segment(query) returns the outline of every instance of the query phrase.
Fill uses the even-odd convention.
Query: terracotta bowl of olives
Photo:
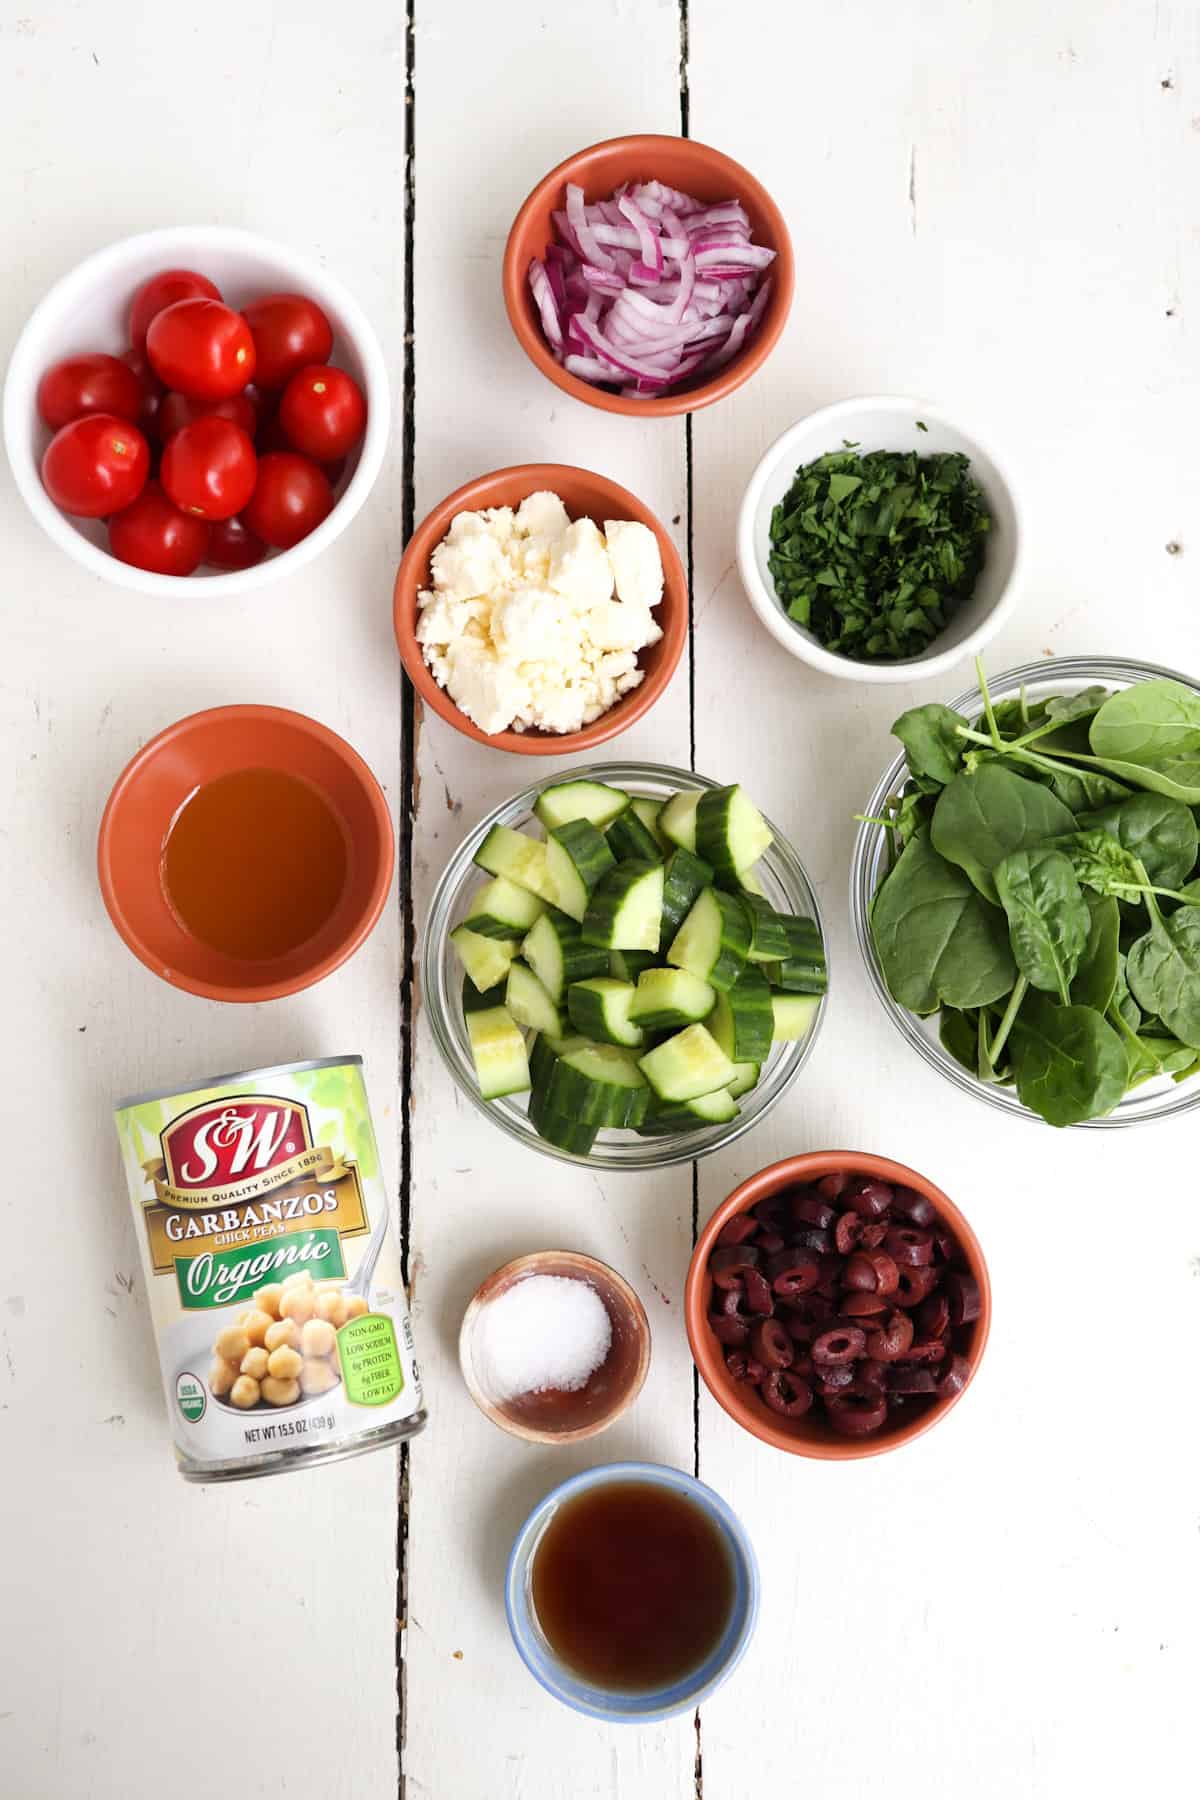
[[[860,1152],[830,1151],[791,1156],[758,1172],[734,1190],[709,1220],[694,1250],[685,1288],[685,1313],[691,1352],[706,1386],[728,1414],[765,1444],[792,1453],[831,1461],[873,1456],[914,1440],[946,1415],[970,1386],[986,1346],[991,1318],[990,1282],[980,1243],[960,1210],[925,1176],[892,1160]]]

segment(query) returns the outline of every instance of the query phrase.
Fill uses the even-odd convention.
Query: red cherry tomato
[[[129,325],[130,343],[134,350],[144,350],[149,326],[157,313],[181,300],[200,297],[221,301],[220,291],[208,278],[196,272],[182,269],[162,271],[148,280],[138,289],[132,302]]]
[[[150,468],[150,451],[142,432],[127,420],[106,414],[90,414],[63,427],[52,439],[43,456],[41,471],[44,486],[56,504],[71,516],[106,517],[133,503],[145,484]]]
[[[121,360],[133,373],[140,385],[141,401],[137,422],[147,436],[155,429],[160,406],[165,393],[164,387],[152,369],[144,350],[130,349],[123,353]]]
[[[212,416],[227,419],[238,425],[253,439],[258,421],[257,409],[246,393],[236,394],[217,402],[200,401],[172,391],[164,397],[158,415],[158,433],[164,445],[177,430],[201,417]]]
[[[255,489],[256,461],[252,441],[246,432],[231,420],[210,416],[202,417],[176,431],[164,448],[161,473],[162,484],[171,500],[185,512],[209,520],[224,520],[241,511]]]
[[[282,388],[292,375],[308,364],[326,362],[332,351],[333,333],[328,318],[315,302],[299,294],[280,293],[255,301],[243,309],[243,315],[253,335],[257,356],[257,382],[266,389]]]
[[[183,512],[170,501],[157,481],[151,479],[134,502],[109,520],[108,529],[110,550],[116,558],[135,567],[166,575],[189,576],[203,559],[208,545],[209,527],[203,520]]]
[[[225,570],[238,571],[255,565],[267,555],[267,547],[249,532],[238,516],[212,523],[208,530],[208,546],[205,559],[209,564]]]
[[[107,413],[136,423],[141,409],[142,391],[137,376],[118,358],[104,354],[85,354],[65,359],[51,366],[43,375],[38,385],[36,403],[43,422],[53,431],[87,414]]]
[[[154,371],[171,388],[198,400],[220,400],[240,392],[255,375],[255,346],[249,329],[241,315],[213,299],[196,298],[180,301],[158,313],[152,320],[145,344]]]
[[[343,370],[325,365],[307,365],[290,379],[280,402],[279,416],[284,432],[297,450],[321,462],[330,462],[345,456],[364,433],[366,418],[366,403],[359,385]]]
[[[315,463],[292,452],[271,452],[259,460],[257,484],[252,498],[243,511],[245,524],[251,532],[272,547],[283,549],[291,548],[319,525],[333,507],[333,494],[326,475]]]

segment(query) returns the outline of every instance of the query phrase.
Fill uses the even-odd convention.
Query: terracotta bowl
[[[560,1444],[580,1441],[604,1431],[628,1410],[642,1388],[649,1366],[651,1346],[650,1327],[640,1300],[625,1279],[604,1263],[575,1252],[557,1250],[533,1253],[511,1261],[488,1276],[475,1293],[465,1313],[459,1335],[460,1366],[469,1391],[482,1412],[504,1430],[531,1443]],[[535,1274],[584,1280],[598,1292],[612,1323],[612,1343],[607,1357],[582,1388],[571,1392],[552,1390],[501,1401],[488,1393],[477,1357],[483,1316],[489,1304],[519,1281]]]
[[[668,533],[656,516],[632,493],[599,474],[567,465],[532,464],[510,467],[477,477],[448,496],[427,516],[410,539],[397,573],[394,590],[394,630],[406,672],[422,700],[450,725],[476,742],[522,755],[560,755],[589,750],[619,734],[649,711],[665,690],[679,662],[687,635],[688,593],[682,562]],[[654,614],[664,636],[639,654],[638,663],[645,673],[643,682],[590,725],[569,734],[505,731],[485,735],[456,705],[427,668],[415,636],[418,591],[428,587],[430,558],[458,512],[504,506],[518,507],[527,496],[542,489],[558,493],[572,519],[589,516],[602,526],[606,519],[630,519],[648,526],[658,540],[664,575],[664,595]]]
[[[388,804],[372,772],[351,746],[322,724],[303,715],[269,706],[235,705],[200,712],[174,723],[144,746],[117,779],[102,817],[98,845],[98,874],[104,902],[115,927],[135,955],[160,978],[191,993],[222,1001],[261,1002],[306,989],[333,971],[357,949],[378,921],[392,880],[394,842]],[[271,962],[244,962],[204,945],[181,926],[167,900],[160,873],[164,843],[173,818],[196,788],[225,774],[265,766],[303,778],[317,787],[343,824],[349,847],[348,875],[342,896],[332,916],[315,937]]]
[[[851,1460],[879,1454],[913,1441],[942,1419],[969,1389],[986,1346],[991,1322],[991,1292],[987,1268],[979,1242],[965,1217],[943,1192],[923,1175],[891,1159],[852,1151],[827,1151],[792,1156],[761,1170],[737,1187],[710,1218],[695,1247],[685,1287],[686,1328],[694,1360],[711,1395],[738,1424],[765,1443],[788,1453],[825,1460]],[[970,1378],[958,1395],[933,1401],[910,1417],[889,1423],[870,1437],[859,1439],[836,1437],[818,1416],[788,1419],[770,1410],[750,1385],[734,1382],[726,1372],[722,1348],[706,1325],[712,1286],[706,1266],[718,1234],[731,1217],[782,1189],[843,1171],[872,1175],[885,1182],[909,1186],[928,1198],[956,1238],[967,1266],[980,1288],[981,1311],[959,1346],[970,1364]]]
[[[502,275],[505,304],[516,337],[531,361],[555,385],[581,402],[610,412],[639,417],[664,417],[692,412],[731,395],[763,365],[782,333],[792,304],[795,274],[791,242],[782,213],[763,186],[745,168],[716,149],[693,140],[666,135],[640,134],[607,140],[580,151],[559,164],[532,191],[516,216],[505,250]],[[529,261],[542,257],[553,237],[551,213],[564,207],[566,183],[579,184],[589,202],[608,198],[621,183],[656,179],[709,203],[735,198],[741,201],[750,219],[754,241],[777,251],[771,270],[774,286],[761,323],[743,352],[716,373],[656,398],[628,398],[567,373],[550,352],[527,284]]]

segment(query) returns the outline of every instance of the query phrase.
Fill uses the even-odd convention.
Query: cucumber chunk
[[[617,860],[637,860],[654,862],[664,860],[662,846],[656,834],[647,827],[631,807],[614,821],[606,833],[606,840]]]
[[[655,837],[662,852],[669,852],[671,848],[670,840],[663,834],[659,823],[664,803],[647,797],[635,796],[631,802],[631,810]]]
[[[555,890],[555,905],[578,922],[584,918],[591,893],[605,874],[614,868],[616,860],[604,837],[588,820],[576,819],[564,825],[552,828],[545,845],[547,874]]]
[[[590,1043],[558,1056],[549,1074],[542,1098],[549,1111],[599,1127],[617,1128],[636,1127],[645,1119],[652,1092],[631,1052],[614,1046]]]
[[[722,1088],[684,1102],[653,1106],[640,1130],[643,1135],[665,1135],[681,1131],[698,1129],[707,1125],[727,1123],[737,1116],[739,1110],[728,1088]]]
[[[604,951],[584,943],[578,924],[551,906],[537,921],[520,946],[522,955],[556,1004],[562,1004],[570,982],[607,972],[608,958]]]
[[[695,848],[714,868],[718,875],[729,875],[751,867],[773,842],[773,834],[739,783],[728,787],[704,792],[699,798],[695,821]]]
[[[820,997],[816,995],[785,993],[775,993],[772,997],[774,1023],[773,1038],[774,1042],[796,1041],[804,1037],[810,1028],[820,1004]]]
[[[544,790],[535,803],[534,813],[548,830],[584,819],[601,831],[629,807],[631,798],[627,793],[600,783],[584,780],[578,780],[555,785]]]
[[[561,1055],[585,1047],[588,1042],[586,1038],[576,1035],[561,1037],[538,1033],[533,1039],[528,1052],[531,1080],[535,1095],[545,1087],[554,1064]]]
[[[664,871],[662,863],[622,862],[602,879],[591,895],[582,924],[582,934],[585,942],[608,949],[657,951],[660,943]]]
[[[546,867],[546,848],[544,843],[507,826],[497,825],[492,827],[473,859],[475,864],[494,876],[502,876],[551,904],[555,903],[554,891]]]
[[[465,921],[466,925],[477,934],[503,939],[523,937],[545,909],[545,903],[532,892],[517,885],[506,877],[498,876],[484,885],[475,896]]]
[[[636,983],[644,971],[655,964],[657,953],[651,951],[614,949],[609,952],[609,973],[618,980]]]
[[[519,1026],[555,1037],[561,1036],[563,1026],[562,1015],[554,1000],[538,977],[522,962],[515,960],[510,969],[506,986],[504,1002],[511,1016]]]
[[[736,1099],[756,1086],[761,1074],[761,1068],[758,1063],[735,1063],[735,1078],[727,1086],[727,1091],[732,1098]]]
[[[640,1025],[631,1021],[630,1010],[637,991],[633,985],[607,976],[598,976],[571,984],[567,991],[567,1003],[570,1020],[575,1029],[597,1041],[640,1048],[646,1035]]]
[[[669,1038],[641,1058],[638,1065],[659,1101],[685,1101],[727,1086],[734,1077],[734,1065],[702,1024],[694,1024]]]
[[[466,1021],[472,1056],[482,1098],[489,1100],[530,1089],[531,1083],[524,1037],[504,1006],[468,1013]]]
[[[467,975],[478,991],[482,993],[505,980],[520,947],[519,940],[503,940],[480,935],[462,924],[449,934],[449,940],[453,945]]]
[[[820,994],[826,992],[828,980],[825,952],[820,933],[813,919],[780,915],[788,938],[788,956],[781,961],[764,965],[764,970],[772,986],[791,992]]]
[[[738,871],[734,876],[723,879],[721,884],[745,897],[750,896],[765,900],[766,896],[757,876],[756,869],[752,868]]]
[[[748,959],[753,963],[764,963],[785,959],[789,953],[789,939],[785,921],[763,897],[749,892],[742,892],[739,897],[751,925],[751,942]]]
[[[713,872],[710,866],[687,849],[675,849],[667,861],[664,870],[664,885],[662,941],[665,945],[672,939],[701,892],[713,883]]]
[[[729,990],[719,995],[708,1027],[716,1042],[733,1063],[760,1063],[768,1057],[774,1033],[774,1020],[771,989],[760,969],[753,965],[747,965]]]
[[[712,1010],[717,997],[715,991],[708,982],[684,970],[657,967],[646,970],[638,978],[636,994],[629,1016],[636,1023],[650,1030],[673,1029],[706,1019]]]
[[[464,1014],[505,1004],[507,982],[503,979],[481,993],[469,976],[464,974],[461,997],[462,1010]]]
[[[730,988],[745,965],[751,937],[750,925],[738,899],[715,888],[707,888],[699,896],[676,935],[667,953],[668,964],[688,970],[724,992]]]
[[[696,835],[696,820],[698,803],[701,796],[697,793],[684,791],[676,794],[665,804],[658,820],[658,828],[672,844],[695,853],[697,848]]]
[[[586,1156],[591,1152],[599,1128],[594,1125],[586,1124],[552,1111],[535,1091],[529,1102],[529,1117],[539,1136],[556,1147],[575,1155]]]

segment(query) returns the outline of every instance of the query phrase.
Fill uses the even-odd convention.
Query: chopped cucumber
[[[542,792],[534,806],[534,813],[548,830],[584,819],[601,831],[630,806],[630,796],[623,791],[593,781],[577,780],[552,786]]]
[[[539,1033],[533,1038],[528,1054],[531,1079],[535,1094],[545,1087],[554,1064],[561,1055],[585,1047],[588,1042],[586,1038],[576,1035],[560,1037]]]
[[[555,891],[555,903],[561,911],[581,922],[586,913],[590,894],[604,875],[615,867],[615,859],[605,839],[593,824],[584,819],[576,819],[562,826],[552,827],[545,846],[547,873]]]
[[[615,857],[619,860],[663,861],[662,847],[656,834],[648,828],[631,808],[620,815],[607,830],[606,839]]]
[[[706,1125],[726,1123],[736,1117],[739,1110],[728,1088],[721,1088],[684,1102],[653,1106],[640,1130],[643,1135],[664,1135],[679,1131],[698,1129]]]
[[[733,1063],[760,1063],[768,1057],[774,1033],[774,1021],[771,990],[761,970],[753,965],[747,965],[729,990],[719,996],[708,1028],[718,1044]]]
[[[562,1054],[554,1062],[541,1097],[548,1110],[583,1123],[612,1128],[637,1127],[645,1117],[652,1092],[630,1051],[613,1046],[590,1043]]]
[[[520,887],[505,877],[499,875],[484,885],[474,897],[465,922],[472,931],[478,934],[503,939],[523,937],[545,909],[545,902],[528,890]]]
[[[636,983],[644,971],[654,965],[657,953],[652,951],[612,949],[609,953],[609,973],[618,980]]]
[[[504,1002],[511,1016],[518,1025],[552,1037],[560,1037],[564,1024],[559,1008],[539,978],[522,962],[515,960],[509,971]]]
[[[645,797],[635,796],[631,802],[631,810],[655,837],[662,851],[669,852],[671,847],[670,840],[662,833],[659,821],[665,803]]]
[[[571,984],[567,991],[567,1003],[570,1020],[575,1029],[600,1042],[635,1047],[643,1045],[645,1033],[639,1024],[631,1022],[630,1010],[637,991],[633,985],[607,976],[598,976]]]
[[[717,997],[715,991],[708,982],[684,970],[656,967],[639,974],[635,999],[629,1017],[638,1024],[652,1030],[673,1029],[704,1020],[712,1010]]]
[[[697,792],[677,792],[665,805],[658,818],[658,828],[672,844],[695,853],[697,848],[696,835],[697,809],[700,797]]]
[[[489,1100],[530,1089],[531,1083],[524,1037],[504,1006],[468,1013],[466,1021],[472,1056],[482,1097]]]
[[[578,925],[557,909],[549,908],[537,921],[520,947],[522,954],[555,1003],[563,1003],[570,982],[607,972],[608,959],[604,951],[585,944]]]
[[[756,1086],[760,1078],[761,1068],[758,1063],[736,1063],[735,1068],[735,1078],[727,1086],[727,1091],[732,1098],[736,1099]]]
[[[750,926],[744,910],[736,898],[715,888],[706,888],[698,897],[667,952],[667,962],[700,977],[722,991],[730,989],[745,964],[751,936]]]
[[[492,827],[473,859],[475,864],[495,876],[502,876],[551,904],[555,904],[555,895],[546,867],[546,848],[544,843],[507,826],[497,825]]]
[[[660,943],[664,869],[661,863],[623,862],[604,877],[591,895],[582,925],[584,942],[612,949],[657,951]]]
[[[504,940],[483,936],[461,924],[449,934],[449,940],[453,945],[468,976],[478,991],[482,993],[508,978],[508,971],[520,947],[519,940]]]
[[[552,1111],[535,1091],[529,1102],[529,1117],[539,1136],[556,1147],[575,1155],[585,1156],[591,1153],[598,1130],[597,1126],[583,1123]]]
[[[737,784],[728,787],[707,791],[700,795],[695,818],[695,847],[719,875],[729,875],[751,867],[773,842],[773,834],[741,786]]]
[[[791,992],[820,994],[826,991],[828,982],[825,952],[820,933],[813,920],[780,914],[788,939],[788,956],[781,961],[765,965],[764,970],[772,986]]]
[[[483,1010],[505,1004],[507,982],[503,979],[481,993],[468,975],[464,975],[462,986],[461,1002],[464,1015],[469,1012]]]
[[[660,1101],[685,1101],[727,1086],[735,1074],[734,1065],[702,1024],[693,1024],[665,1041],[640,1059],[638,1066]]]
[[[754,868],[739,870],[733,877],[723,878],[721,884],[743,896],[751,896],[762,899],[766,898],[765,891],[761,885]]]
[[[754,964],[776,961],[786,958],[789,953],[789,939],[785,921],[763,897],[744,891],[739,897],[751,925],[751,942],[748,959]]]
[[[805,1037],[820,1005],[820,996],[795,993],[775,993],[772,997],[774,1023],[773,1038],[774,1042],[795,1041]]]
[[[701,892],[713,883],[713,872],[710,866],[688,850],[680,848],[672,853],[665,864],[662,934],[662,940],[665,945],[672,939]]]

